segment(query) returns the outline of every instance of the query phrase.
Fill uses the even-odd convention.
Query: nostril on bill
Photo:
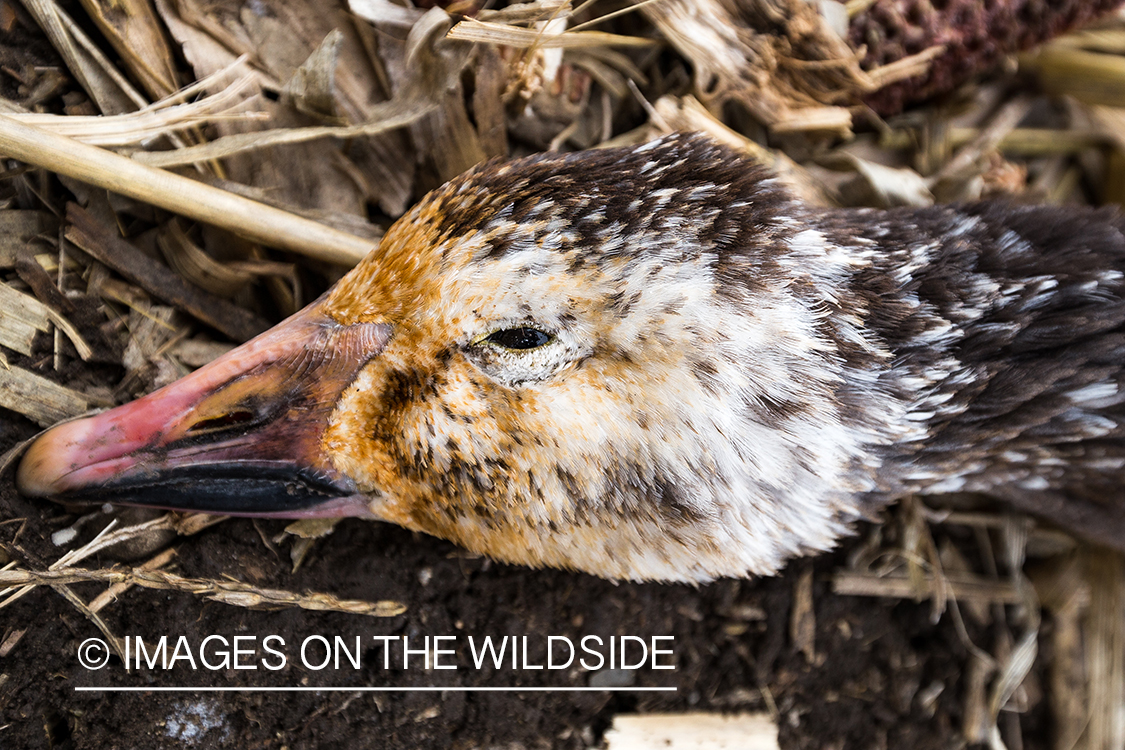
[[[201,420],[187,429],[187,434],[196,434],[215,431],[250,424],[256,421],[257,417],[252,411],[234,411],[214,417]]]

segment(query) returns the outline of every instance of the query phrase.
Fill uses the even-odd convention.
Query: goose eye
[[[486,337],[483,341],[512,350],[525,350],[534,349],[545,345],[551,341],[552,337],[546,333],[534,328],[521,327],[497,331]]]

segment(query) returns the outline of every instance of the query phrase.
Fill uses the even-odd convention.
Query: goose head
[[[702,137],[673,136],[638,147],[484,164],[434,191],[390,229],[377,249],[323,297],[288,321],[170,386],[111,411],[58,426],[34,443],[19,466],[18,483],[25,495],[129,503],[205,512],[276,516],[359,515],[422,531],[509,563],[576,569],[615,579],[697,581],[774,572],[792,555],[828,548],[862,509],[857,498],[870,489],[889,421],[856,408],[848,355],[826,320],[834,301],[828,281],[847,263],[820,248],[815,259],[792,214],[798,209],[766,175]],[[880,362],[879,346],[856,333],[851,344]]]

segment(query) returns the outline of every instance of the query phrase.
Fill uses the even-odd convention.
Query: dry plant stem
[[[277,589],[263,589],[239,582],[189,578],[166,572],[136,568],[131,570],[111,569],[92,570],[80,569],[37,571],[12,570],[0,571],[0,586],[32,587],[39,585],[65,585],[84,582],[137,585],[146,588],[188,592],[211,600],[248,608],[295,607],[308,610],[329,611],[378,617],[394,617],[406,612],[406,607],[398,602],[387,600],[372,602],[357,600],[340,599],[329,594],[315,592],[303,594]]]
[[[146,166],[125,157],[17,121],[0,114],[0,153],[37,166],[227,230],[250,240],[336,264],[352,267],[374,247],[369,241],[172,173]]]
[[[50,570],[56,570],[72,566],[102,550],[143,535],[162,530],[171,530],[182,536],[190,535],[223,521],[230,517],[218,515],[200,514],[192,516],[193,522],[189,525],[184,523],[185,517],[180,514],[169,512],[155,519],[123,528],[114,530],[112,522],[92,540],[81,547],[69,551],[57,561],[51,565]],[[141,569],[148,569],[152,561],[148,562]]]
[[[67,567],[81,558],[83,551],[101,549],[98,545],[100,540],[104,539],[112,530],[116,524],[116,520],[112,520],[97,536],[81,548],[71,550],[50,565],[49,570],[54,570]],[[21,585],[14,593],[11,587],[0,589],[0,610],[8,606],[33,590],[38,584]]]
[[[261,150],[268,147],[334,138],[348,139],[376,135],[411,124],[436,108],[433,102],[393,101],[383,111],[385,115],[370,123],[346,127],[328,126],[280,129],[225,136],[210,142],[169,151],[138,151],[133,158],[138,162],[157,167],[178,166],[228,157],[249,151]]]
[[[962,726],[962,734],[966,743],[981,744],[987,742],[990,722],[989,721],[985,695],[988,681],[994,670],[994,664],[991,660],[972,655],[969,660],[966,673],[963,679],[965,693]]]
[[[85,361],[91,357],[94,352],[75,327],[61,314],[35,297],[18,292],[5,284],[0,284],[0,319],[8,326],[12,321],[27,318],[37,330],[47,330],[46,322],[52,323],[66,334],[73,344],[80,358]],[[15,347],[11,347],[31,355],[30,347],[25,351]]]
[[[979,132],[976,138],[965,146],[929,180],[931,187],[947,180],[953,180],[984,171],[974,166],[983,155],[997,148],[1004,138],[1013,131],[1030,109],[1032,102],[1031,97],[1021,96],[1012,99],[1004,105],[987,126]]]
[[[813,571],[812,567],[806,567],[798,578],[794,586],[793,599],[790,620],[790,639],[799,651],[803,653],[807,663],[814,664],[816,660],[815,643],[816,626],[815,609],[813,599]]]
[[[567,31],[574,32],[579,31],[591,26],[596,25],[622,15],[633,12],[643,6],[651,4],[655,2],[661,2],[661,0],[638,0],[636,3],[630,6],[606,13],[590,20],[572,27]],[[584,4],[574,11],[575,16],[586,6],[592,4],[592,1]]]
[[[1050,682],[1049,693],[1055,729],[1052,746],[1054,750],[1071,750],[1076,747],[1087,723],[1087,685],[1082,654],[1082,630],[1078,613],[1068,610],[1055,615],[1052,633],[1052,649],[1054,656],[1049,665]]]
[[[112,585],[92,600],[88,606],[90,612],[95,614],[133,587],[131,583],[123,582]],[[152,557],[140,566],[140,570],[148,571],[161,569],[170,563],[175,555],[175,549],[169,548]]]
[[[12,118],[29,125],[42,128],[92,145],[103,146],[120,146],[140,143],[146,139],[222,119],[254,120],[266,117],[265,113],[253,112],[223,113],[240,102],[245,91],[255,81],[252,75],[246,75],[213,96],[206,96],[196,101],[177,103],[179,96],[172,97],[140,110],[119,115],[84,116],[13,112],[9,113]]]
[[[6,657],[15,647],[27,632],[28,628],[11,629],[0,645],[0,658]]]
[[[69,602],[103,633],[115,653],[124,660],[125,654],[121,641],[110,629],[108,625],[96,612],[92,611],[80,597],[65,585],[55,584],[51,587]]]
[[[1083,647],[1082,618],[1090,603],[1090,587],[1084,576],[1085,558],[1073,554],[1060,562],[1058,558],[1053,558],[1050,564],[1036,568],[1032,578],[1043,606],[1051,612],[1053,625],[1050,631],[1052,658],[1048,665],[1049,684],[1048,695],[1054,727],[1052,750],[1073,750],[1087,724],[1087,678]]]
[[[1125,562],[1120,553],[1107,550],[1090,549],[1086,557],[1087,578],[1091,587],[1091,601],[1086,623],[1087,640],[1086,644],[1089,693],[1089,722],[1086,728],[1086,747],[1099,750],[1125,747],[1125,723],[1120,708],[1125,699],[1125,630],[1123,612],[1125,601],[1122,590],[1125,585]]]
[[[92,401],[85,395],[18,367],[0,368],[0,406],[23,414],[41,426],[45,427],[86,412]],[[4,455],[5,462],[9,454]]]
[[[919,590],[909,576],[884,576],[848,571],[839,571],[833,575],[833,590],[836,594],[915,599],[931,590],[934,584],[927,576],[924,580],[925,589]],[[967,578],[947,576],[945,581],[948,592],[958,600],[976,599],[1003,604],[1017,604],[1023,601],[1022,593],[1012,584],[975,577]]]
[[[1023,599],[1023,608],[1028,621],[1024,627],[1024,631],[1006,658],[1000,659],[1000,673],[992,689],[989,701],[989,713],[992,724],[991,730],[997,737],[999,732],[997,722],[1001,711],[1007,704],[1033,667],[1038,653],[1038,639],[1040,628],[1040,608],[1033,587],[1017,568],[1013,585],[1021,594]]]
[[[1125,80],[1125,56],[1076,49],[1067,45],[1051,44],[1035,55],[1023,58],[1021,65],[1026,64],[1037,71],[1040,83],[1048,93],[1071,96],[1085,103],[1115,106],[1125,106],[1125,96],[1123,84]]]
[[[176,513],[167,513],[150,521],[115,530],[116,520],[112,521],[91,540],[81,547],[70,550],[48,567],[50,571],[66,569],[104,549],[154,531],[169,529],[182,536],[191,535],[227,519],[227,516],[200,514],[186,516]],[[31,584],[9,594],[10,589],[0,589],[0,597],[5,597],[0,603],[0,610],[33,590],[36,584]],[[175,551],[169,550],[151,559],[138,569],[143,571],[163,567]],[[122,583],[114,586],[97,598],[89,609],[93,614],[106,605],[102,597],[113,595],[115,591],[129,588],[132,583]],[[62,584],[52,584],[57,590]]]
[[[937,45],[889,64],[868,71],[867,89],[872,91],[908,78],[926,74],[932,61],[945,52],[945,46]]]
[[[653,47],[657,43],[650,39],[599,32],[583,31],[575,32],[569,31],[559,34],[545,34],[541,30],[520,28],[466,18],[451,29],[446,38],[463,41],[500,44],[517,48],[562,49],[612,46]]]
[[[1016,128],[1006,135],[994,146],[1002,153],[1021,156],[1069,155],[1105,146],[1111,140],[1106,134],[1090,131],[1029,128]],[[880,147],[888,149],[902,149],[913,148],[918,144],[915,134],[906,130],[895,130],[887,133],[879,141]],[[959,127],[949,129],[949,143],[957,149],[975,140],[982,132],[976,128]]]

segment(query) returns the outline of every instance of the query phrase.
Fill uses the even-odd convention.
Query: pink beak
[[[339,397],[369,360],[380,354],[389,339],[390,327],[381,323],[342,325],[321,312],[317,302],[288,320],[179,381],[131,403],[91,417],[60,424],[38,439],[25,454],[17,474],[17,486],[25,495],[77,501],[126,503],[201,512],[286,517],[370,514],[353,481],[335,468],[321,450],[321,440]]]

